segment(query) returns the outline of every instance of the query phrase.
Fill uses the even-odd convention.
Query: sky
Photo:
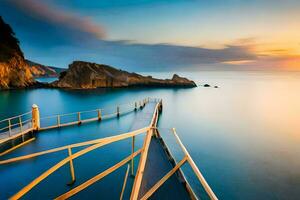
[[[74,60],[81,60],[112,65],[116,67],[131,71],[186,71],[209,70],[277,70],[300,71],[300,1],[293,0],[177,0],[71,0],[0,0],[0,14],[6,22],[10,24],[15,32],[26,58],[41,64],[65,68]]]

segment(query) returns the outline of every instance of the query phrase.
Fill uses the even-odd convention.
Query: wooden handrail
[[[142,149],[140,149],[138,150],[121,161],[113,166],[102,172],[92,178],[88,180],[82,184],[76,187],[64,194],[56,198],[56,200],[63,200],[69,198],[74,195],[88,187],[98,181],[116,170],[127,163],[131,159],[135,157],[140,153],[141,153]]]
[[[31,111],[18,115],[4,119],[0,121],[0,123],[13,119],[27,115],[32,113],[32,111]]]
[[[34,137],[21,143],[7,150],[5,150],[5,151],[0,153],[0,157],[7,154],[8,153],[13,151],[18,148],[27,144],[33,141],[34,140],[36,139]]]
[[[186,156],[171,170],[162,178],[151,188],[147,191],[141,199],[141,200],[145,200],[147,199],[162,185],[184,164],[187,160],[187,156]]]
[[[134,184],[132,190],[130,199],[133,200],[137,200],[142,180],[143,174],[144,174],[144,170],[147,158],[149,148],[151,140],[152,135],[152,131],[148,131],[147,134],[147,135],[144,141],[143,147],[143,151],[141,154],[139,163],[136,175],[134,180]]]
[[[14,158],[2,161],[0,161],[0,164],[4,164],[14,162],[31,158],[42,155],[59,151],[66,149],[69,150],[69,156],[65,158],[47,170],[18,192],[10,198],[13,199],[18,199],[22,197],[34,187],[58,169],[66,164],[83,155],[98,148],[111,143],[133,137],[145,132],[147,133],[144,143],[143,148],[139,150],[132,154],[124,160],[107,170],[97,176],[95,180],[102,177],[106,173],[110,173],[118,168],[119,165],[124,164],[133,159],[137,154],[142,153],[139,164],[136,177],[134,182],[134,186],[131,195],[133,199],[137,199],[140,187],[148,151],[150,144],[151,139],[154,130],[152,126],[156,127],[158,111],[158,105],[157,103],[154,111],[150,126],[142,128],[138,130],[123,134],[95,140],[73,144],[44,151],[27,155]],[[84,146],[87,145],[91,145],[73,154],[70,153],[71,148],[76,147]],[[72,168],[71,171],[72,174]]]
[[[16,126],[17,126],[21,127],[20,122],[19,122],[12,124],[11,125],[11,120],[8,120],[9,125],[0,129],[0,131],[4,130],[5,129],[12,128]],[[5,132],[0,132],[0,134],[3,133]]]
[[[74,115],[78,115],[78,113],[82,113],[80,114],[84,113],[93,112],[97,113],[100,108],[96,108],[98,109],[89,110],[74,112],[70,113],[66,113],[53,115],[42,117],[39,119],[47,119],[56,117],[58,115],[62,117],[63,116]],[[128,105],[132,105],[132,109],[134,109],[134,102],[128,102],[130,103],[119,104],[118,106]],[[101,108],[101,110],[105,110],[109,108],[114,108],[117,106],[107,106],[109,107]]]
[[[60,118],[67,116],[75,115],[77,116],[77,120],[64,123],[57,123],[53,125],[51,125],[40,127],[39,131],[40,130],[46,130],[61,127],[84,123],[94,121],[100,121],[99,118],[99,110],[103,111],[104,112],[100,114],[104,116],[100,116],[100,119],[105,119],[109,118],[113,116],[119,116],[122,114],[130,112],[135,110],[134,102],[130,102],[132,103],[119,104],[117,107],[113,106],[108,107],[100,109],[96,109],[92,110],[84,111],[69,113],[55,115],[43,117],[40,118],[41,121],[44,121],[48,119],[51,119],[59,117]],[[95,112],[95,117],[90,118],[86,119],[81,119],[80,115],[84,113],[88,113],[91,112]],[[109,108],[116,108],[118,109],[113,111],[115,112],[111,113],[105,114],[105,110]],[[128,105],[132,106],[130,109],[126,109],[121,111],[121,106],[125,106],[123,105]]]
[[[124,199],[123,198],[124,192],[126,187],[129,171],[130,167],[130,163],[129,165],[128,163],[126,173],[125,174],[122,188],[120,196],[120,200]],[[133,160],[133,159],[134,158],[130,159]]]
[[[43,151],[30,154],[23,156],[21,156],[0,161],[0,164],[6,164],[18,161],[20,161],[32,158],[43,155],[60,151],[70,148],[80,147],[84,146],[91,145],[99,143],[104,143],[108,141],[113,141],[113,142],[121,140],[138,135],[147,131],[148,129],[149,131],[149,127],[145,127],[140,129],[126,133],[120,134],[121,135],[112,136],[104,138],[97,139],[84,142],[77,143],[64,146]]]
[[[28,132],[33,131],[33,130],[32,126],[31,128],[24,130],[23,131],[18,133],[19,134],[15,134],[10,137],[4,138],[6,139],[0,139],[0,144],[10,140],[18,137]]]
[[[148,152],[150,145],[150,144],[154,129],[150,129],[149,131],[148,129],[147,135],[144,141],[143,147],[143,151],[141,154],[139,163],[134,183],[132,190],[130,199],[133,200],[137,200],[138,198],[139,192],[141,185],[142,180],[146,163]],[[152,126],[156,127],[157,118],[158,112],[158,108],[159,104],[156,104],[155,110],[153,115],[152,118],[150,126]]]
[[[31,154],[0,161],[0,164],[5,164],[23,160],[32,158],[43,155],[60,151],[67,149],[69,154],[68,156],[47,170],[10,198],[13,199],[19,199],[48,176],[67,163],[70,163],[70,169],[72,181],[75,181],[75,175],[74,171],[73,160],[89,152],[108,144],[132,137],[134,145],[134,137],[138,135],[146,132],[144,143],[142,148],[134,152],[134,146],[132,149],[132,154],[127,157],[113,166],[109,168],[57,198],[58,199],[66,199],[76,194],[108,175],[127,163],[131,161],[131,166],[133,171],[133,158],[141,153],[140,159],[133,185],[130,198],[132,200],[137,200],[139,197],[139,193],[142,181],[147,158],[152,136],[156,130],[158,121],[159,107],[162,103],[160,99],[156,100],[153,100],[157,103],[149,126],[134,131],[114,136],[77,143]],[[147,199],[173,175],[186,162],[188,162],[203,187],[211,200],[218,200],[218,199],[208,184],[180,139],[177,134],[174,127],[172,131],[178,143],[185,155],[183,159],[179,162],[162,178],[151,188],[147,191],[141,199]],[[127,169],[124,179],[122,190],[120,196],[121,200],[123,197],[129,171],[129,163]],[[89,146],[73,154],[72,153],[70,148],[81,147],[84,146]],[[89,112],[91,111],[84,111],[82,112],[78,112],[78,121],[83,122],[85,120],[81,120],[80,113]],[[99,119],[106,116],[99,114],[99,110],[95,110],[99,115],[95,119]],[[150,102],[150,98],[143,100],[140,105]],[[63,115],[58,115],[58,124],[60,124],[59,116],[64,116],[69,114],[65,114]],[[116,114],[121,113],[118,105]],[[8,127],[14,126],[10,123]],[[19,118],[19,124],[22,123]],[[9,117],[8,122],[11,122]],[[133,106],[136,107],[137,103]]]
[[[133,136],[134,135],[133,133],[129,133],[129,134],[124,135],[119,135],[111,137],[108,139],[102,141],[104,142],[98,143],[97,143],[82,150],[77,152],[78,153],[73,154],[62,160],[52,167],[46,171],[26,186],[13,196],[12,195],[11,199],[19,199],[39,183],[46,178],[51,174],[64,165],[70,161],[70,159],[74,159],[87,153],[93,150],[108,144],[125,139]],[[138,133],[134,134],[137,135],[137,134]]]
[[[180,146],[184,153],[187,157],[187,160],[191,167],[194,172],[201,183],[203,187],[207,193],[209,195],[210,199],[214,200],[218,200],[218,199],[214,193],[205,179],[195,163],[194,162],[192,158],[187,150],[181,141],[176,132],[175,128],[173,128],[172,131],[175,137],[177,142]]]

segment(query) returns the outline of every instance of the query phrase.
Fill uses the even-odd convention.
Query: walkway
[[[135,119],[144,110],[138,111],[122,115],[118,119],[117,117],[83,124],[46,130],[37,133],[35,140],[28,144],[13,151],[8,154],[1,157],[1,160],[12,158],[46,150],[66,145],[120,134],[128,131]],[[7,199],[43,172],[67,155],[67,151],[64,151],[37,157],[32,159],[5,165],[0,165],[0,186],[1,190],[0,195],[0,199]],[[131,153],[130,145],[130,140],[126,140],[98,149],[82,157],[75,160],[74,165],[77,176],[75,186],[114,163]],[[46,198],[54,198],[67,191],[72,187],[66,185],[70,179],[68,166],[67,165],[60,170],[56,172],[35,188],[25,196],[31,198],[41,197]],[[108,176],[103,182],[110,182],[110,187],[114,186],[114,181],[119,179],[112,178],[111,181]],[[115,173],[123,178],[125,171],[121,169]],[[100,187],[96,191],[104,192],[108,187]],[[99,193],[90,192],[88,196],[97,197]],[[95,157],[102,162],[94,163]],[[73,153],[78,151],[83,148],[75,148]],[[52,191],[48,192],[49,184],[51,185]],[[57,180],[61,181],[57,185]],[[116,193],[117,197],[120,194]]]
[[[56,124],[49,130],[38,132],[34,141],[1,157],[0,166],[0,186],[1,190],[0,199],[6,199],[13,196],[15,200],[21,197],[27,199],[53,199],[58,197],[62,199],[68,198],[75,199],[119,199],[121,195],[125,199],[144,199],[150,197],[150,199],[189,199],[193,198],[183,176],[178,170],[186,161],[190,164],[206,191],[210,194],[211,199],[218,200],[213,193],[181,142],[174,130],[174,134],[185,154],[184,158],[178,163],[171,162],[172,158],[156,130],[158,115],[158,105],[156,101],[151,101],[134,112],[128,113],[119,117],[102,120],[97,120],[101,116],[99,110],[95,110],[98,114],[97,118],[88,119],[84,121],[98,121],[81,125],[83,111],[77,115],[75,126],[61,127],[61,119],[58,115]],[[117,116],[121,113],[118,106],[117,113],[112,113]],[[25,160],[14,161],[17,156]],[[46,152],[39,155],[33,155],[37,152]],[[128,174],[132,175],[126,179]]]

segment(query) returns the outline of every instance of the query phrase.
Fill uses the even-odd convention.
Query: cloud
[[[229,45],[221,49],[211,49],[196,47],[184,46],[168,44],[150,44],[134,43],[130,41],[115,41],[99,40],[94,43],[92,47],[88,45],[84,47],[71,47],[57,48],[51,52],[47,51],[44,55],[50,57],[53,54],[59,55],[46,64],[53,65],[60,64],[57,66],[65,67],[74,60],[81,60],[99,63],[103,63],[108,64],[125,69],[135,71],[160,71],[175,70],[198,69],[200,65],[211,66],[209,65],[232,61],[255,60],[257,56],[250,51],[246,46],[231,46]]]
[[[248,38],[225,46],[223,48],[215,49],[169,44],[165,43],[157,44],[151,44],[137,43],[133,41],[121,40],[113,41],[103,39],[103,28],[96,25],[91,21],[64,10],[37,0],[12,0],[5,4],[0,0],[0,10],[16,32],[21,41],[21,44],[27,58],[48,65],[52,65],[61,67],[65,67],[74,60],[82,60],[108,64],[129,70],[136,71],[158,71],[175,70],[198,69],[199,65],[206,66],[231,62],[238,63],[247,60],[256,60],[257,56],[251,49],[252,38]]]
[[[234,65],[240,65],[252,63],[256,60],[237,60],[239,61],[233,60],[235,61],[226,61],[222,62],[223,64]]]
[[[45,1],[33,0],[11,0],[8,2],[17,8],[25,12],[32,17],[41,20],[48,22],[48,23],[59,24],[75,30],[92,34],[93,35],[98,38],[103,38],[105,35],[104,29],[98,25],[94,23],[88,18],[80,17],[70,12],[65,11],[51,5],[45,3]]]

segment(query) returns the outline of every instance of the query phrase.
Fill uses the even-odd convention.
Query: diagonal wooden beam
[[[22,189],[17,193],[10,198],[12,199],[18,199],[25,195],[25,194],[47,177],[58,169],[64,165],[72,159],[74,159],[87,153],[102,146],[118,141],[124,139],[131,137],[134,135],[138,134],[137,133],[133,134],[132,132],[128,134],[117,135],[119,136],[107,137],[111,139],[107,140],[106,140],[100,143],[95,144],[84,149],[62,160],[35,179],[29,184]]]
[[[30,158],[62,150],[68,148],[70,148],[87,145],[91,145],[62,160],[55,165],[50,168],[35,179],[10,198],[11,199],[19,199],[22,197],[34,187],[49,176],[51,174],[64,165],[72,160],[85,154],[93,150],[108,144],[138,135],[147,131],[146,137],[144,143],[143,148],[140,150],[142,154],[141,156],[136,178],[135,177],[134,186],[131,195],[131,199],[137,200],[139,191],[147,158],[148,151],[153,133],[154,129],[156,126],[158,114],[158,104],[157,104],[154,111],[150,126],[149,127],[145,127],[141,129],[127,133],[115,136],[105,138],[92,141],[89,141],[81,143],[73,144],[75,146],[69,145],[62,147],[28,155],[10,159],[4,161],[0,161],[0,164],[4,164],[6,163],[13,162]],[[131,155],[128,160],[132,159]]]
[[[125,139],[129,137],[135,136],[145,132],[149,129],[149,127],[145,127],[134,131],[118,135],[104,138],[92,140],[84,142],[77,143],[60,147],[35,153],[30,154],[9,159],[0,161],[0,164],[6,164],[14,162],[28,159],[43,155],[60,151],[70,148],[78,147],[96,144],[99,143],[104,143],[108,141],[110,141],[114,142],[120,140]]]
[[[141,200],[145,200],[149,198],[158,188],[162,185],[177,171],[187,160],[187,156],[186,156],[171,170],[162,178],[149,190],[146,193],[141,199]]]
[[[151,130],[150,129],[147,133],[146,137],[144,141],[144,142],[140,159],[136,175],[134,182],[134,184],[132,190],[130,199],[133,200],[137,200],[142,180],[143,175],[146,162],[149,148],[152,136],[153,131]]]
[[[130,159],[131,159],[139,154],[142,150],[143,149],[139,149],[139,150],[135,152],[121,161],[115,165],[102,172],[78,186],[66,193],[56,198],[56,200],[62,200],[67,199],[71,197],[81,191],[98,181],[116,170],[130,161]]]
[[[218,200],[217,196],[216,196],[211,188],[200,171],[187,150],[181,141],[179,137],[176,132],[175,128],[173,128],[172,131],[175,137],[177,142],[180,146],[182,150],[187,157],[187,160],[191,167],[194,172],[202,185],[206,192],[210,198],[212,200]]]
[[[123,198],[124,193],[126,186],[129,172],[130,168],[130,164],[128,164],[126,172],[124,179],[124,180],[121,192],[120,196],[120,200],[124,199]],[[131,160],[133,160],[132,158]]]
[[[30,139],[15,146],[1,153],[0,152],[0,157],[5,155],[15,150],[16,149],[21,147],[33,141],[34,140],[36,139],[34,137]]]

